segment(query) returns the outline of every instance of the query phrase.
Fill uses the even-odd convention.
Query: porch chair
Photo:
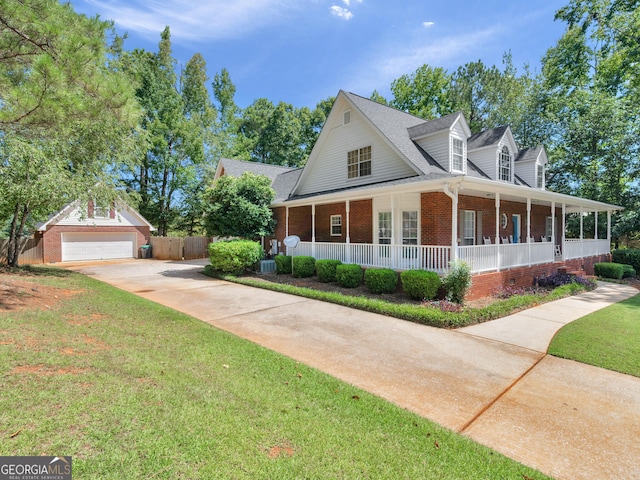
[[[561,257],[562,255],[562,254],[561,250],[560,245],[555,245],[555,256],[557,257]]]
[[[485,245],[489,245],[493,242],[491,242],[491,238],[489,237],[483,237],[483,241]]]
[[[543,235],[539,238],[541,238],[541,242],[545,242],[547,241],[547,237]]]
[[[509,238],[507,237],[502,237],[502,242],[503,244],[507,244],[510,243]]]
[[[529,236],[529,243],[534,243],[536,242],[535,237],[531,236],[530,238]]]

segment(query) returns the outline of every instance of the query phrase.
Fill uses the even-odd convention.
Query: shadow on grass
[[[7,274],[29,276],[65,277],[68,277],[74,274],[74,272],[54,267],[28,265],[16,267],[0,266],[0,273]]]

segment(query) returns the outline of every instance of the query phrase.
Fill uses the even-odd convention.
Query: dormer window
[[[366,176],[370,176],[372,172],[371,163],[371,145],[363,148],[358,149],[348,152],[348,179]]]
[[[452,171],[464,172],[464,142],[457,138],[452,138],[452,165],[451,167]]]
[[[504,145],[499,155],[499,180],[508,182],[511,181],[511,156],[507,147]]]

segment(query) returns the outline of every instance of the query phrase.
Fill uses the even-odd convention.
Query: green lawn
[[[636,296],[588,315],[565,326],[558,332],[552,341],[548,352],[553,355],[640,377],[640,294]]]
[[[181,478],[185,479],[240,478],[292,479],[305,478],[508,479],[547,478],[542,474],[365,392],[280,355],[223,332],[197,320],[83,276],[66,272],[57,276],[45,275],[27,280],[74,290],[73,294],[54,293],[50,303],[39,309],[0,311],[0,424],[0,455],[73,455],[75,479]]]

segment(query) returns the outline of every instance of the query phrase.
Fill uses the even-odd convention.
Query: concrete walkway
[[[601,284],[596,291],[547,304],[501,319],[453,331],[418,325],[405,321],[294,296],[247,287],[201,276],[198,272],[207,261],[174,262],[170,261],[140,260],[127,263],[63,265],[190,315],[319,369],[426,417],[558,479],[640,479],[640,379],[546,355],[546,349],[555,332],[565,324],[588,313],[637,294],[637,290],[623,285]]]

